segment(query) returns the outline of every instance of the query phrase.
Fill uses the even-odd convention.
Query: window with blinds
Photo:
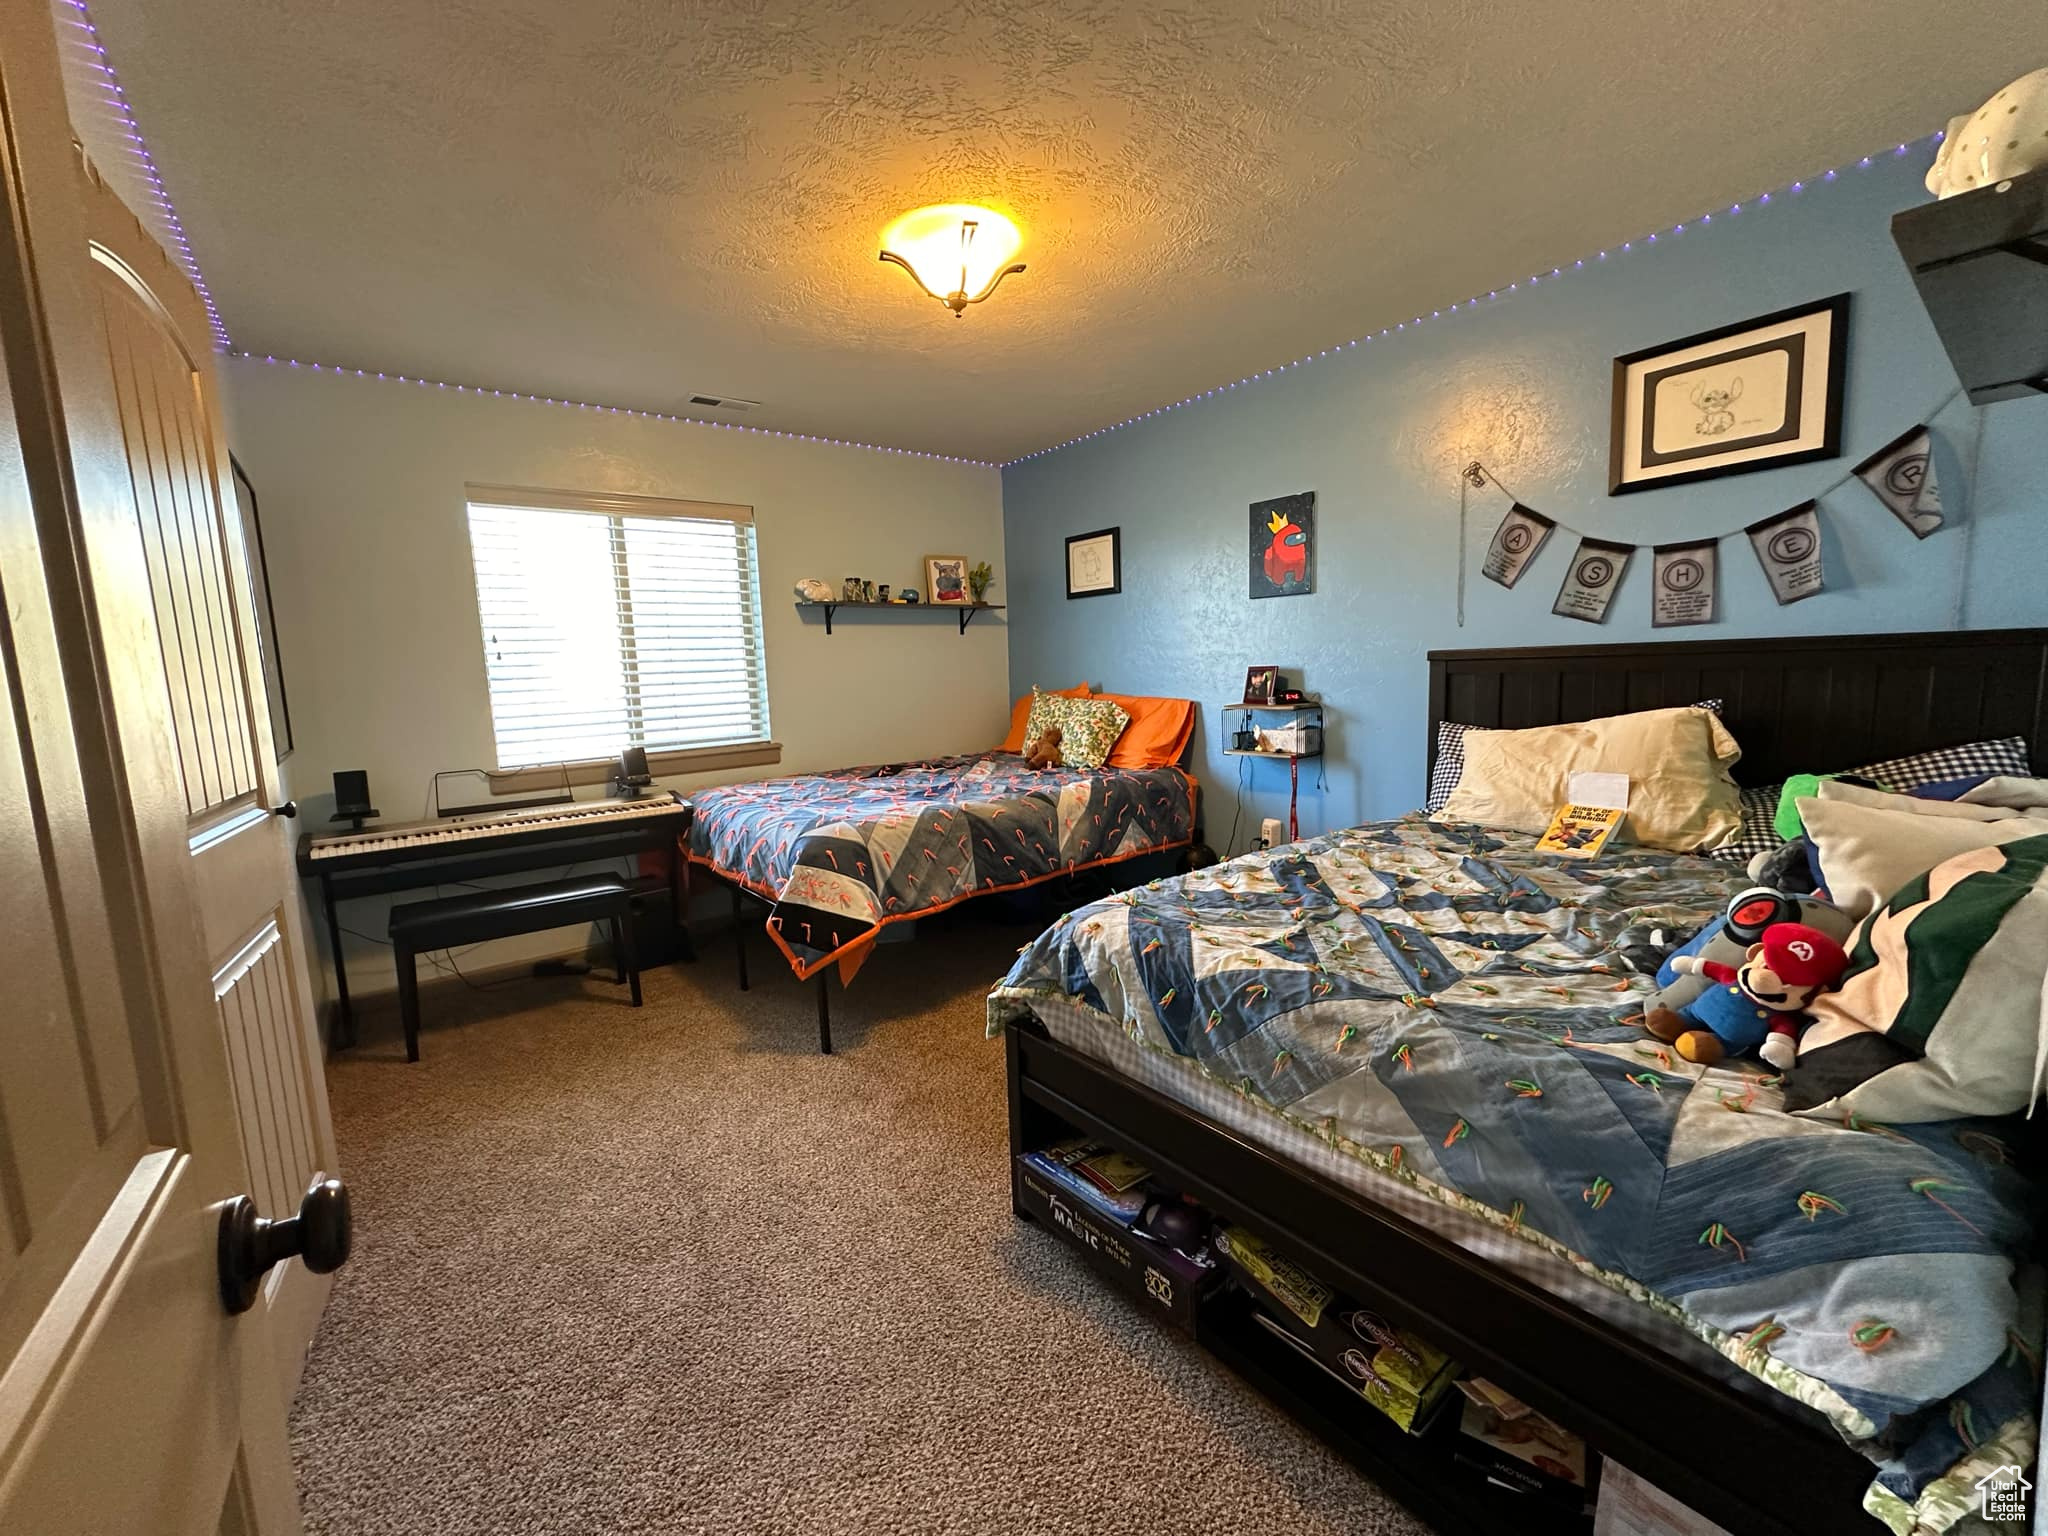
[[[498,764],[501,769],[609,758],[628,745],[659,752],[766,742],[770,732],[753,521],[750,508],[621,496],[591,496],[471,486],[468,514]]]

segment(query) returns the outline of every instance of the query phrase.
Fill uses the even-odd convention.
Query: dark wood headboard
[[[1721,698],[1724,721],[1745,750],[1734,776],[1743,784],[1770,784],[1796,772],[1829,770],[1939,747],[2015,735],[2026,737],[2036,774],[2048,772],[2048,628],[1907,634],[1641,643],[1601,646],[1430,652],[1429,762],[1434,767],[1438,721],[1507,729],[1562,723]]]

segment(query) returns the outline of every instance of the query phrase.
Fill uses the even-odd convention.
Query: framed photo
[[[963,555],[928,555],[925,559],[925,574],[931,602],[939,603],[966,604],[970,602],[968,579],[968,562]]]
[[[233,488],[242,519],[256,600],[254,605],[259,652],[271,725],[275,758],[280,764],[293,753],[294,743],[276,631],[276,623],[256,493],[242,465],[230,454]]]
[[[1302,595],[1314,592],[1315,493],[1310,491],[1250,504],[1250,597],[1259,598]]]
[[[1068,599],[1121,593],[1120,528],[1109,528],[1090,533],[1070,536],[1065,540]]]
[[[1849,294],[1843,294],[1614,359],[1609,492],[1614,495],[1834,457],[1840,453]]]
[[[1278,691],[1278,669],[1276,665],[1256,665],[1248,668],[1242,702],[1246,704],[1274,704]]]

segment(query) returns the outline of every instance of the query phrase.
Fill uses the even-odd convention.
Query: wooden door
[[[88,234],[95,335],[107,361],[101,413],[118,421],[120,454],[110,466],[146,570],[156,634],[155,688],[168,713],[187,834],[186,851],[219,1025],[230,1063],[247,1189],[265,1216],[288,1216],[310,1184],[334,1173],[336,1161],[322,1073],[302,904],[292,857],[295,821],[277,812],[283,800],[265,695],[245,523],[236,508],[201,300],[83,159],[75,162]],[[272,1332],[282,1401],[288,1406],[329,1288],[329,1278],[291,1264],[273,1271],[258,1303]]]
[[[248,1190],[270,1216],[289,1214],[305,1178],[334,1164],[310,1025],[300,923],[286,872],[238,521],[221,513],[227,465],[189,288],[82,166],[69,133],[50,12],[42,0],[0,0],[0,663],[0,929],[9,939],[0,1046],[0,1529],[52,1536],[286,1536],[299,1528],[285,1429],[286,1394],[324,1289],[295,1259],[270,1273],[256,1309],[234,1317],[223,1303],[219,1270],[223,1201]]]

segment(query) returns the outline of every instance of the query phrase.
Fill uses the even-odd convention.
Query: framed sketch
[[[968,604],[970,600],[967,575],[968,563],[963,555],[929,555],[924,558],[926,581],[932,603]]]
[[[1315,492],[1310,491],[1250,504],[1249,596],[1257,598],[1310,594],[1314,591]]]
[[[1090,533],[1070,536],[1065,540],[1068,599],[1121,593],[1120,528],[1109,528]]]
[[[1843,294],[1614,359],[1609,492],[1614,495],[1834,457],[1840,453],[1849,294]]]
[[[279,763],[291,755],[294,745],[276,630],[276,623],[256,495],[242,465],[230,454],[234,493],[243,524],[251,576],[260,660],[272,731],[274,756]]]
[[[1248,668],[1242,704],[1274,704],[1278,689],[1278,665],[1256,665]]]

